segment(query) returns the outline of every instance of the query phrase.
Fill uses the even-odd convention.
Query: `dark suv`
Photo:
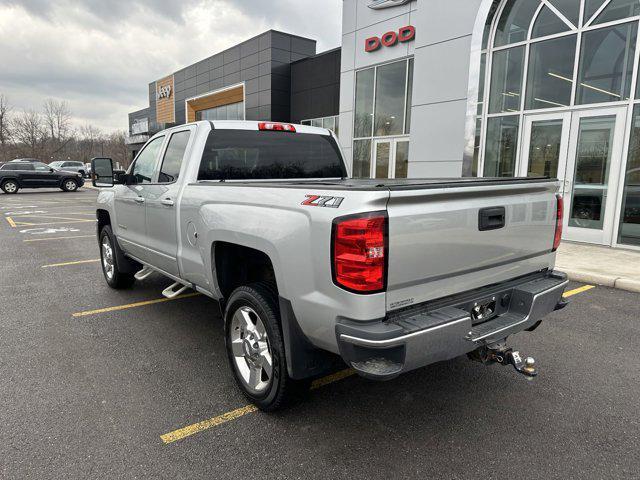
[[[5,193],[10,194],[16,193],[20,188],[58,188],[71,193],[84,185],[84,180],[81,174],[67,171],[57,170],[41,162],[10,162],[0,166],[0,187]]]

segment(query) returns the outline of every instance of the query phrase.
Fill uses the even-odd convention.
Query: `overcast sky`
[[[108,131],[127,128],[127,113],[147,106],[148,83],[181,68],[225,49],[271,28],[316,39],[319,52],[340,45],[342,0],[32,0],[16,1],[0,0],[0,93],[5,93],[15,110],[40,109],[45,98],[68,100],[76,125],[90,123]]]

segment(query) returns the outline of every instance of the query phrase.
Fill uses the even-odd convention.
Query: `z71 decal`
[[[309,206],[331,208],[339,208],[344,199],[343,197],[326,196],[314,195],[306,195],[306,200],[301,205]]]

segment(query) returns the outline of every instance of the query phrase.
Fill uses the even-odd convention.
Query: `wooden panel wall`
[[[156,100],[156,121],[161,124],[170,123],[174,123],[175,119],[174,96],[175,92],[174,77],[172,75],[156,81],[156,93],[158,93],[160,89],[165,86],[169,86],[171,90],[169,96]]]
[[[196,112],[225,105],[241,102],[244,100],[244,89],[243,85],[207,96],[187,101],[187,122],[194,122],[196,119]]]

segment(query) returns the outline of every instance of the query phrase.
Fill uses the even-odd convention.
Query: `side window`
[[[190,136],[191,132],[188,130],[174,133],[171,137],[165,153],[158,179],[158,183],[172,183],[178,180],[186,149]]]
[[[34,166],[36,171],[44,172],[45,170],[46,172],[50,171],[50,166],[43,163],[34,163],[33,166]]]
[[[155,168],[158,153],[163,143],[164,137],[158,137],[146,145],[138,156],[133,167],[132,173],[134,176],[138,184],[151,182]]]

